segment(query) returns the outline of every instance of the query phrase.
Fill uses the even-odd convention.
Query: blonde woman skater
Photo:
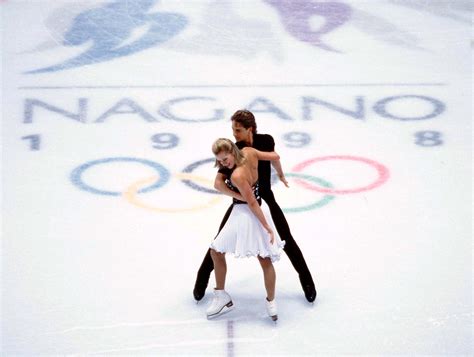
[[[279,161],[279,155],[274,152],[262,152],[247,146],[241,150],[229,139],[221,138],[216,140],[211,147],[216,159],[216,167],[225,168],[225,180],[229,189],[225,193],[233,197],[233,208],[229,218],[224,226],[210,246],[212,260],[214,265],[216,285],[213,299],[207,311],[208,318],[217,316],[229,310],[233,305],[231,297],[225,290],[225,282],[227,269],[225,255],[227,253],[231,253],[237,257],[245,257],[256,256],[263,270],[265,287],[267,293],[266,302],[267,314],[275,321],[277,320],[277,308],[275,300],[275,288],[276,276],[273,263],[280,258],[280,250],[284,245],[276,230],[267,205],[260,197],[258,191],[258,160]]]

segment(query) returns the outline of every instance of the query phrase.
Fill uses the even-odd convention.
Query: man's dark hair
[[[249,111],[244,109],[245,110],[239,110],[234,113],[231,118],[231,120],[236,122],[243,126],[245,129],[252,128],[252,132],[255,134],[257,131],[257,125],[253,113]]]

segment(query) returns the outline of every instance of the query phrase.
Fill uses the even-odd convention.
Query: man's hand
[[[279,175],[279,178],[282,183],[288,188],[289,188],[289,185],[287,181],[285,176],[282,174],[283,175]]]

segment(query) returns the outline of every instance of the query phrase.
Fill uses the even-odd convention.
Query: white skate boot
[[[278,317],[277,312],[277,305],[275,300],[274,298],[271,302],[267,299],[265,299],[266,303],[266,309],[268,314],[272,319],[273,321],[277,321]]]
[[[224,290],[220,290],[214,289],[214,296],[212,301],[207,310],[206,309],[207,319],[212,318],[222,314],[231,310],[233,305],[230,295]]]

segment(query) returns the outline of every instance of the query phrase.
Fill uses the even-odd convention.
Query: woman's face
[[[232,169],[235,165],[235,158],[233,154],[228,152],[222,151],[216,155],[216,160],[224,167]]]

